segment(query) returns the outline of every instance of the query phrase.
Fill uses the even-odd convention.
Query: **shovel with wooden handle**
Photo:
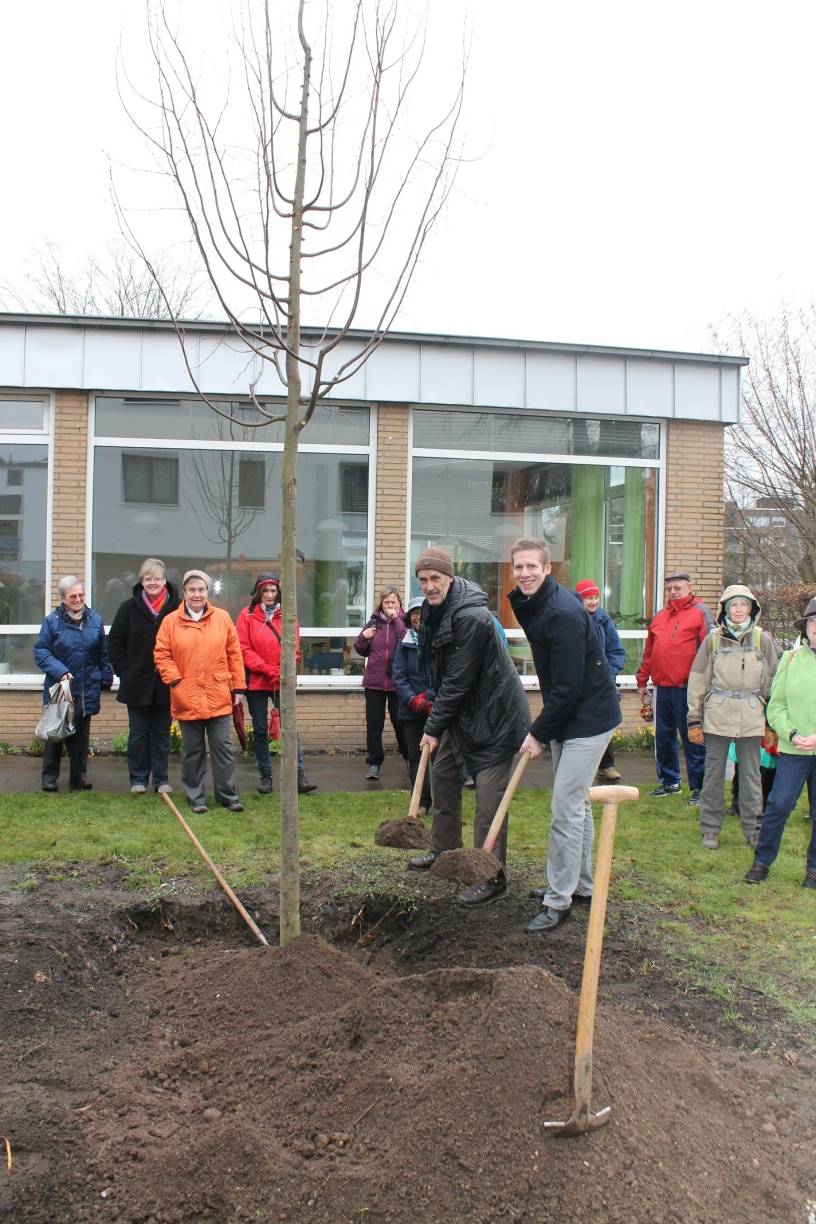
[[[417,768],[417,773],[411,796],[407,819],[418,820],[421,795],[430,755],[430,747],[427,743],[422,746],[420,758]]]
[[[574,1065],[573,1110],[566,1122],[546,1121],[543,1126],[561,1135],[580,1135],[599,1128],[609,1120],[611,1107],[607,1106],[595,1114],[591,1113],[591,1095],[593,1060],[592,1048],[601,956],[618,805],[622,802],[639,798],[639,791],[633,787],[616,785],[590,788],[589,800],[603,802],[603,813],[594,876],[594,885],[588,925],[578,1017]]]
[[[268,946],[267,940],[223,876],[173,802],[165,792],[161,797],[168,807],[177,818],[187,836],[225,894],[258,941],[263,945]]]
[[[520,758],[508,783],[501,801],[498,807],[482,847],[486,852],[491,853],[500,834],[511,802],[531,757],[528,751],[521,752]]]

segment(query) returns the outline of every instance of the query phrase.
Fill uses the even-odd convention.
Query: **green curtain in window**
[[[574,586],[580,579],[589,578],[601,584],[604,572],[605,498],[605,468],[600,466],[573,465],[571,469],[571,502],[569,523],[570,543],[570,584]]]
[[[625,470],[624,486],[623,557],[621,582],[620,623],[622,627],[640,627],[639,622],[644,614],[645,546],[646,533],[645,526],[645,498],[644,473],[642,469],[630,467]]]

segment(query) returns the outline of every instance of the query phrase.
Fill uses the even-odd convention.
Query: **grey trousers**
[[[181,734],[181,782],[187,799],[193,804],[204,800],[206,763],[205,736],[209,746],[213,779],[213,787],[216,801],[225,806],[238,798],[235,776],[233,747],[231,738],[232,716],[226,715],[204,720],[181,721],[179,725]]]
[[[706,759],[705,772],[700,805],[700,825],[702,834],[718,834],[722,827],[725,813],[724,796],[724,784],[730,737],[705,733]],[[742,831],[749,840],[757,833],[762,819],[763,807],[760,767],[760,752],[761,736],[740,737],[734,740],[739,766],[739,808]]]
[[[550,742],[553,767],[552,816],[548,848],[547,871],[548,888],[541,904],[558,911],[570,908],[573,894],[591,895],[593,890],[592,853],[594,830],[591,806],[587,794],[594,781],[603,754],[612,736],[611,730],[600,735]]]
[[[431,759],[432,788],[434,804],[431,840],[431,849],[436,853],[462,847],[462,781],[446,732]],[[496,765],[484,768],[474,775],[475,795],[474,846],[481,847],[486,837],[498,806],[504,794],[515,759],[515,753]],[[507,819],[494,848],[494,852],[504,865],[506,861],[507,823]]]

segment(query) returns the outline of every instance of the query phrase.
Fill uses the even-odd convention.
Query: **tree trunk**
[[[300,345],[300,301],[304,195],[311,54],[303,29],[303,3],[299,7],[299,34],[304,53],[301,102],[298,137],[298,156],[293,200],[289,266],[289,326],[287,332],[287,401],[282,474],[282,529],[281,568],[283,628],[281,682],[282,765],[281,785],[280,943],[282,947],[300,934],[299,893],[299,827],[296,742],[296,573],[297,473],[298,444],[301,425],[301,382],[298,356]]]

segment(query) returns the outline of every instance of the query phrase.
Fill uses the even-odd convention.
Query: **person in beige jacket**
[[[717,622],[699,648],[688,680],[688,716],[689,740],[706,746],[706,761],[700,808],[702,845],[716,851],[725,814],[724,783],[729,744],[734,741],[740,772],[740,821],[748,843],[755,847],[763,809],[760,770],[760,743],[774,734],[766,726],[765,710],[778,660],[772,636],[758,625],[761,607],[748,586],[729,585],[720,596]]]

